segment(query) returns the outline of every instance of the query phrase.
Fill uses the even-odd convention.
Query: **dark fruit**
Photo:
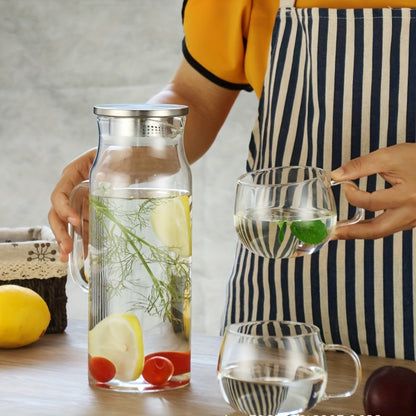
[[[416,372],[404,367],[396,366],[383,366],[374,371],[367,380],[364,390],[364,407],[366,414],[372,415],[389,416],[416,416]]]

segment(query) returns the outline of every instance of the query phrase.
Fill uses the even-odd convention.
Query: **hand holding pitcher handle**
[[[50,226],[60,247],[60,259],[63,263],[68,261],[68,254],[71,252],[73,244],[68,232],[68,223],[78,226],[80,220],[70,205],[69,198],[74,187],[82,181],[88,178],[91,167],[95,158],[97,148],[93,148],[80,155],[71,162],[63,169],[62,174],[51,195],[51,208],[48,214],[48,218]]]
[[[72,251],[69,255],[68,264],[70,274],[75,282],[85,291],[88,291],[88,260],[89,222],[89,180],[82,182],[73,189],[70,198],[71,207],[77,212],[81,219],[81,223],[79,227],[75,227],[69,223],[69,234],[73,242],[73,246]]]

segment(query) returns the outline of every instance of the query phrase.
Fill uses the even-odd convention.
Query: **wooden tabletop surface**
[[[216,376],[216,367],[221,338],[197,334],[192,334],[192,363],[191,384],[181,389],[158,393],[120,393],[100,390],[89,387],[87,376],[87,324],[83,321],[70,321],[64,334],[45,335],[37,342],[24,348],[9,350],[0,350],[0,415],[29,416],[75,416],[116,415],[183,416],[192,415],[205,416],[238,415],[222,398]],[[328,400],[320,403],[306,415],[333,415],[353,416],[365,415],[362,403],[364,383],[372,371],[384,365],[400,365],[416,370],[416,362],[361,356],[363,371],[363,378],[356,394],[348,398]],[[344,354],[326,353],[330,381],[326,392],[333,393],[348,389],[353,384],[353,366],[351,360]]]

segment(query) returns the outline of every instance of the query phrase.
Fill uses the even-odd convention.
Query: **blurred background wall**
[[[97,144],[98,138],[96,123],[92,110],[94,104],[143,102],[160,90],[171,77],[182,57],[181,42],[183,35],[181,21],[182,0],[0,0],[0,227],[20,227],[48,224],[47,216],[50,206],[50,194],[56,183],[64,166],[79,154]],[[250,132],[254,122],[257,103],[254,93],[243,92],[214,144],[205,157],[192,166],[193,178],[193,327],[195,331],[217,334],[225,297],[225,285],[231,269],[236,238],[233,227],[233,202],[236,179],[244,170]],[[87,318],[87,297],[69,278],[67,288],[69,317]]]

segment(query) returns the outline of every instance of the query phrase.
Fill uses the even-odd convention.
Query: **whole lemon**
[[[0,287],[0,348],[15,348],[24,346],[32,343],[38,340],[45,332],[49,324],[51,318],[49,309],[42,297],[33,290],[16,285],[4,285]]]

